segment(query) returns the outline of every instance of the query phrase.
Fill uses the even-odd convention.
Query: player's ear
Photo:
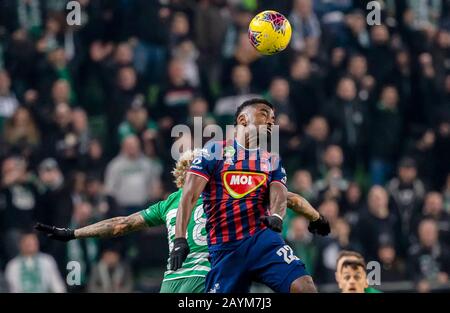
[[[242,113],[238,116],[237,120],[237,124],[240,125],[244,125],[242,126],[246,127],[248,123],[248,117],[247,113]]]

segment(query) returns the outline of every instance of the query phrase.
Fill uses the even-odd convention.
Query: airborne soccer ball
[[[284,50],[290,42],[292,30],[289,21],[279,12],[270,10],[261,12],[254,17],[250,23],[248,33],[251,44],[255,47],[257,51],[264,55],[271,55]]]

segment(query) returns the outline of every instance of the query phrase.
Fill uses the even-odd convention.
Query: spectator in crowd
[[[222,47],[222,53],[223,57],[228,58],[232,56],[236,48],[237,44],[239,40],[239,36],[242,32],[246,32],[249,24],[253,17],[252,11],[247,8],[243,5],[232,6],[231,17],[231,21],[228,25],[226,30],[225,35],[224,41]]]
[[[44,18],[45,8],[40,1],[36,0],[28,0],[26,1],[21,0],[12,2],[12,5],[6,7],[1,9],[7,9],[4,16],[8,18],[5,21],[5,25],[10,32],[21,31],[37,37],[40,33],[44,24]]]
[[[169,45],[168,45],[171,50],[184,39],[190,37],[191,33],[189,21],[187,16],[184,12],[178,11],[180,12],[175,12],[172,16],[172,18],[169,33],[170,31],[169,38]]]
[[[323,157],[323,179],[316,180],[315,187],[319,194],[319,199],[334,199],[340,201],[348,187],[348,181],[344,177],[343,171],[341,167],[343,163],[343,158],[342,151],[340,147],[336,145],[331,145],[326,148]]]
[[[411,98],[413,93],[412,76],[411,61],[411,56],[409,51],[403,48],[397,51],[395,57],[395,62],[393,72],[389,75],[390,79],[387,79],[387,82],[394,85],[397,89],[398,93],[398,109],[404,114],[404,122],[409,122],[412,114],[411,109]]]
[[[426,30],[435,29],[439,21],[439,17],[441,16],[442,5],[441,1],[433,1],[426,5],[417,1],[411,0],[406,0],[407,4],[413,19],[413,25],[415,29],[422,30]]]
[[[0,196],[0,211],[3,211],[3,220],[4,226],[1,231],[7,261],[18,254],[19,249],[18,245],[20,233],[29,229],[32,227],[36,212],[38,194],[35,185],[31,182],[26,161],[21,157],[13,156],[5,159],[2,164],[2,178]]]
[[[193,86],[191,86],[186,76],[184,64],[181,60],[173,58],[175,59],[170,60],[168,67],[168,77],[166,85],[161,88],[160,93],[160,98],[158,102],[161,108],[160,117],[163,117],[168,120],[168,128],[175,123],[176,124],[181,123],[185,123],[189,104],[196,95],[197,91]]]
[[[368,100],[372,93],[375,86],[375,81],[373,77],[369,75],[368,70],[367,59],[361,54],[355,54],[350,56],[348,63],[347,69],[347,73],[355,82],[357,88],[358,98],[362,101]]]
[[[348,187],[345,193],[341,198],[340,202],[341,214],[350,225],[352,229],[356,229],[357,225],[359,221],[361,212],[362,212],[364,207],[363,196],[360,186],[355,182],[349,182]],[[355,232],[352,236],[358,236]]]
[[[30,160],[32,160],[36,158],[39,152],[41,136],[39,129],[28,109],[24,107],[18,107],[12,117],[6,121],[4,131],[4,141],[8,150],[13,153],[18,153]]]
[[[77,122],[78,130],[75,129],[74,118],[74,112],[70,106],[66,103],[61,103],[56,105],[54,113],[54,122],[51,133],[46,134],[46,138],[45,142],[46,146],[46,152],[45,156],[56,157],[62,169],[65,173],[72,169],[77,168],[78,162],[78,158],[82,156],[82,152],[87,153],[79,148],[86,146],[88,134],[86,117],[83,118],[83,112],[80,112]]]
[[[128,264],[121,260],[121,257],[118,251],[113,248],[108,248],[103,251],[100,261],[94,267],[88,283],[87,291],[97,293],[122,293],[131,292],[133,289],[133,279],[131,270]]]
[[[64,225],[68,223],[72,210],[70,198],[71,195],[63,175],[56,160],[52,158],[46,158],[38,165],[38,175],[40,190],[38,205],[37,218],[40,221],[54,225]]]
[[[314,179],[321,177],[320,166],[323,154],[326,148],[330,144],[329,133],[329,128],[326,118],[319,116],[315,116],[317,117],[312,118],[306,129],[306,131],[301,143],[300,149],[301,163],[302,167],[308,169]]]
[[[98,258],[99,254],[99,244],[96,239],[90,238],[80,240],[74,240],[67,243],[63,243],[65,250],[65,258],[63,263],[66,267],[67,262],[72,261],[78,262],[80,266],[80,284],[75,286],[70,286],[69,291],[72,292],[84,292],[92,270]],[[93,209],[91,203],[84,198],[81,198],[75,201],[73,209],[73,213],[68,227],[74,229],[86,226],[93,222]],[[60,271],[63,272],[65,268],[60,266]]]
[[[315,272],[315,268],[317,261],[318,253],[316,243],[312,234],[308,230],[308,221],[303,217],[297,216],[290,220],[290,223],[286,237],[286,240],[293,250],[295,255],[299,257],[308,269],[313,276]]]
[[[105,193],[103,183],[101,177],[94,173],[87,175],[85,188],[86,200],[91,204],[92,210],[92,216],[94,220],[102,220],[113,217],[121,215],[121,211],[113,197]]]
[[[114,198],[121,207],[126,210],[127,215],[140,210],[150,201],[158,199],[159,195],[155,195],[154,192],[161,183],[159,179],[161,172],[161,167],[147,158],[142,154],[140,144],[138,139],[135,135],[130,135],[123,140],[120,154],[113,159],[107,166],[105,180],[105,186],[106,192]]]
[[[225,18],[222,9],[214,5],[214,3],[208,2],[203,2],[196,10],[193,25],[193,31],[195,35],[195,44],[192,45],[193,48],[197,47],[199,54],[198,63],[200,71],[205,73],[206,78],[210,86],[217,86],[220,78],[220,65],[221,53],[226,42],[225,35],[228,26],[226,16]],[[244,30],[246,29],[251,19],[248,19],[244,24]],[[252,17],[249,11],[245,15]],[[233,37],[229,39],[233,42]]]
[[[366,132],[367,116],[367,108],[358,100],[356,86],[354,80],[349,77],[343,77],[338,82],[336,90],[336,94],[333,101],[329,103],[328,107],[326,112],[332,128],[332,139],[336,142],[343,148],[346,163],[346,167],[353,171],[355,170],[357,165],[364,162],[364,149],[367,138]]]
[[[112,104],[108,106],[108,113],[109,133],[115,133],[117,130],[117,126],[121,123],[124,116],[131,103],[133,103],[138,95],[138,87],[137,74],[134,68],[130,66],[125,66],[118,70],[116,78],[117,78],[116,83],[113,88],[114,88],[112,97],[110,101],[108,101]]]
[[[345,18],[345,24],[346,28],[341,37],[342,44],[345,44],[350,52],[361,53],[366,52],[370,44],[370,36],[366,26],[366,16],[362,10],[355,9],[348,13]]]
[[[293,112],[291,111],[293,106],[290,102],[290,89],[289,82],[285,78],[281,77],[276,77],[272,79],[267,97],[269,101],[273,104],[277,111],[277,115],[282,114],[286,114],[292,116]]]
[[[397,254],[394,244],[388,241],[381,244],[378,250],[378,259],[381,265],[381,271],[380,275],[382,284],[385,282],[393,282],[404,281],[407,279],[406,266],[405,264]]]
[[[253,47],[248,39],[248,33],[246,31],[240,33],[238,39],[238,43],[232,57],[225,59],[222,66],[222,77],[221,82],[223,90],[228,90],[232,85],[232,72],[237,65],[245,65],[250,69],[253,79],[254,87],[259,90],[264,90],[267,88],[274,73],[277,73],[276,64],[273,60],[262,58],[260,54]]]
[[[6,267],[5,274],[9,287],[9,291],[16,293],[40,293],[44,292],[61,293],[66,292],[66,288],[55,262],[52,256],[44,253],[39,252],[39,242],[35,233],[24,233],[20,238],[20,254],[9,262]]]
[[[370,167],[372,184],[377,185],[384,185],[388,179],[392,176],[395,164],[401,149],[402,121],[403,121],[402,114],[399,107],[399,99],[397,89],[393,86],[383,86],[380,97],[371,114],[370,139]]]
[[[89,173],[95,173],[103,178],[104,174],[107,163],[105,158],[104,151],[102,144],[99,139],[94,138],[89,141],[88,150],[84,160],[82,161],[81,168]]]
[[[329,283],[333,281],[334,269],[335,264],[341,243],[345,246],[349,244],[348,240],[349,232],[348,225],[343,220],[339,218],[339,207],[336,201],[332,200],[325,200],[318,208],[319,212],[329,221],[332,233],[331,236],[320,238],[317,243],[318,247],[318,261],[316,267],[316,275],[315,279],[320,283]]]
[[[293,9],[289,17],[289,21],[291,22],[293,30],[291,45],[292,49],[297,52],[304,52],[311,57],[316,55],[318,50],[321,33],[320,23],[316,15],[313,10],[313,0],[295,0]]]
[[[323,92],[321,84],[321,80],[317,73],[313,70],[313,66],[309,58],[303,55],[296,56],[290,68],[290,98],[291,110],[293,114],[293,119],[298,125],[300,131],[310,122],[312,118],[321,113],[324,100]]]
[[[148,113],[144,105],[143,101],[143,95],[142,97],[137,98],[132,102],[130,107],[127,111],[126,116],[126,120],[122,122],[119,126],[118,130],[118,134],[119,142],[122,142],[127,136],[132,135],[136,135],[140,140],[141,144],[143,144],[146,138],[154,139],[156,135],[157,125],[155,121],[148,117]]]
[[[252,84],[252,73],[247,65],[236,65],[232,70],[231,76],[232,78],[232,84],[229,90],[225,90],[221,98],[219,98],[215,106],[214,113],[218,118],[222,125],[233,125],[234,114],[237,108],[242,102],[252,98],[258,97],[258,95]]]
[[[91,135],[88,123],[88,118],[85,111],[81,108],[78,107],[73,109],[72,116],[72,121],[73,129],[74,133],[78,139],[78,155],[83,158],[87,153],[89,144],[91,137]]]
[[[200,70],[198,64],[199,53],[192,41],[188,39],[184,39],[174,47],[172,54],[174,58],[178,59],[179,61],[183,63],[184,71],[185,76],[188,83],[195,88],[200,87]]]
[[[367,54],[367,58],[369,66],[369,71],[375,80],[377,82],[385,80],[394,67],[394,61],[395,59],[394,54],[390,46],[390,36],[388,27],[384,24],[373,26],[370,30],[370,34],[371,44]]]
[[[319,245],[319,256],[321,261],[318,265],[317,274],[317,279],[323,283],[332,283],[334,280],[334,268],[338,255],[339,251],[349,249],[358,251],[362,251],[359,243],[350,241],[350,226],[343,218],[337,218],[332,229],[332,236],[323,240]]]
[[[39,90],[40,94],[47,95],[53,87],[55,81],[62,80],[66,82],[69,93],[68,98],[68,103],[72,104],[76,104],[76,96],[74,88],[74,75],[73,70],[70,65],[67,58],[65,51],[62,47],[56,45],[56,47],[44,55],[45,60],[41,64],[38,69],[39,78],[38,92]],[[46,101],[51,100],[47,98]]]
[[[411,246],[408,258],[409,271],[410,275],[415,281],[417,290],[420,292],[430,292],[433,287],[448,283],[448,276],[450,273],[450,258],[447,247],[439,243],[438,228],[435,220],[425,219],[420,222],[418,232],[419,236],[419,240],[418,244]]]
[[[214,115],[209,112],[209,105],[205,98],[200,97],[196,97],[190,102],[188,110],[189,111],[188,124],[191,128],[194,126],[194,118],[201,118],[203,126],[204,127],[208,125],[212,125],[216,123]]]
[[[389,240],[395,242],[397,248],[399,244],[397,240],[399,240],[398,236],[399,232],[398,227],[398,219],[392,212],[389,206],[388,194],[384,188],[380,186],[373,186],[369,191],[367,203],[367,209],[361,215],[360,221],[358,225],[358,236],[364,249],[365,256],[370,260],[376,259],[378,250],[382,242]]]
[[[440,240],[445,243],[450,243],[450,216],[444,209],[443,202],[443,198],[441,194],[437,192],[431,191],[426,194],[421,214],[417,214],[414,219],[419,220],[413,225],[414,235],[415,236],[417,231],[417,227],[420,221],[426,218],[434,220],[436,223],[438,228]]]
[[[291,190],[299,194],[306,199],[314,206],[317,202],[317,193],[312,184],[312,178],[310,173],[306,170],[297,170],[294,174],[291,181],[291,185],[290,190]],[[283,237],[286,237],[289,231],[292,220],[299,216],[291,210],[287,210],[284,220]]]
[[[316,191],[313,187],[313,182],[311,174],[306,170],[297,170],[294,174],[292,181],[292,187],[291,187],[293,191],[299,194],[306,199],[311,203],[316,203],[317,195]]]
[[[411,158],[406,157],[400,161],[398,169],[398,177],[393,178],[387,185],[387,189],[398,211],[401,222],[403,236],[407,238],[410,235],[411,229],[410,229],[413,217],[419,212],[421,204],[425,195],[425,188],[422,182],[417,176],[417,166],[415,161]]]

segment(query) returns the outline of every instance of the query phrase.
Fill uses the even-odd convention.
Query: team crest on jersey
[[[267,179],[267,175],[263,173],[248,172],[240,171],[228,171],[223,174],[223,183],[227,191],[233,198],[238,199],[243,197],[252,192],[258,188],[265,183]]]
[[[224,163],[229,165],[233,165],[234,164],[232,159],[235,153],[235,150],[233,146],[228,146],[224,148],[224,155],[225,159]]]

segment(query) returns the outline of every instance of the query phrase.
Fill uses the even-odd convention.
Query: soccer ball
[[[272,10],[269,10],[258,13],[252,20],[249,25],[248,34],[251,43],[257,51],[264,55],[271,55],[284,50],[290,42],[292,30],[289,21],[280,13]]]

